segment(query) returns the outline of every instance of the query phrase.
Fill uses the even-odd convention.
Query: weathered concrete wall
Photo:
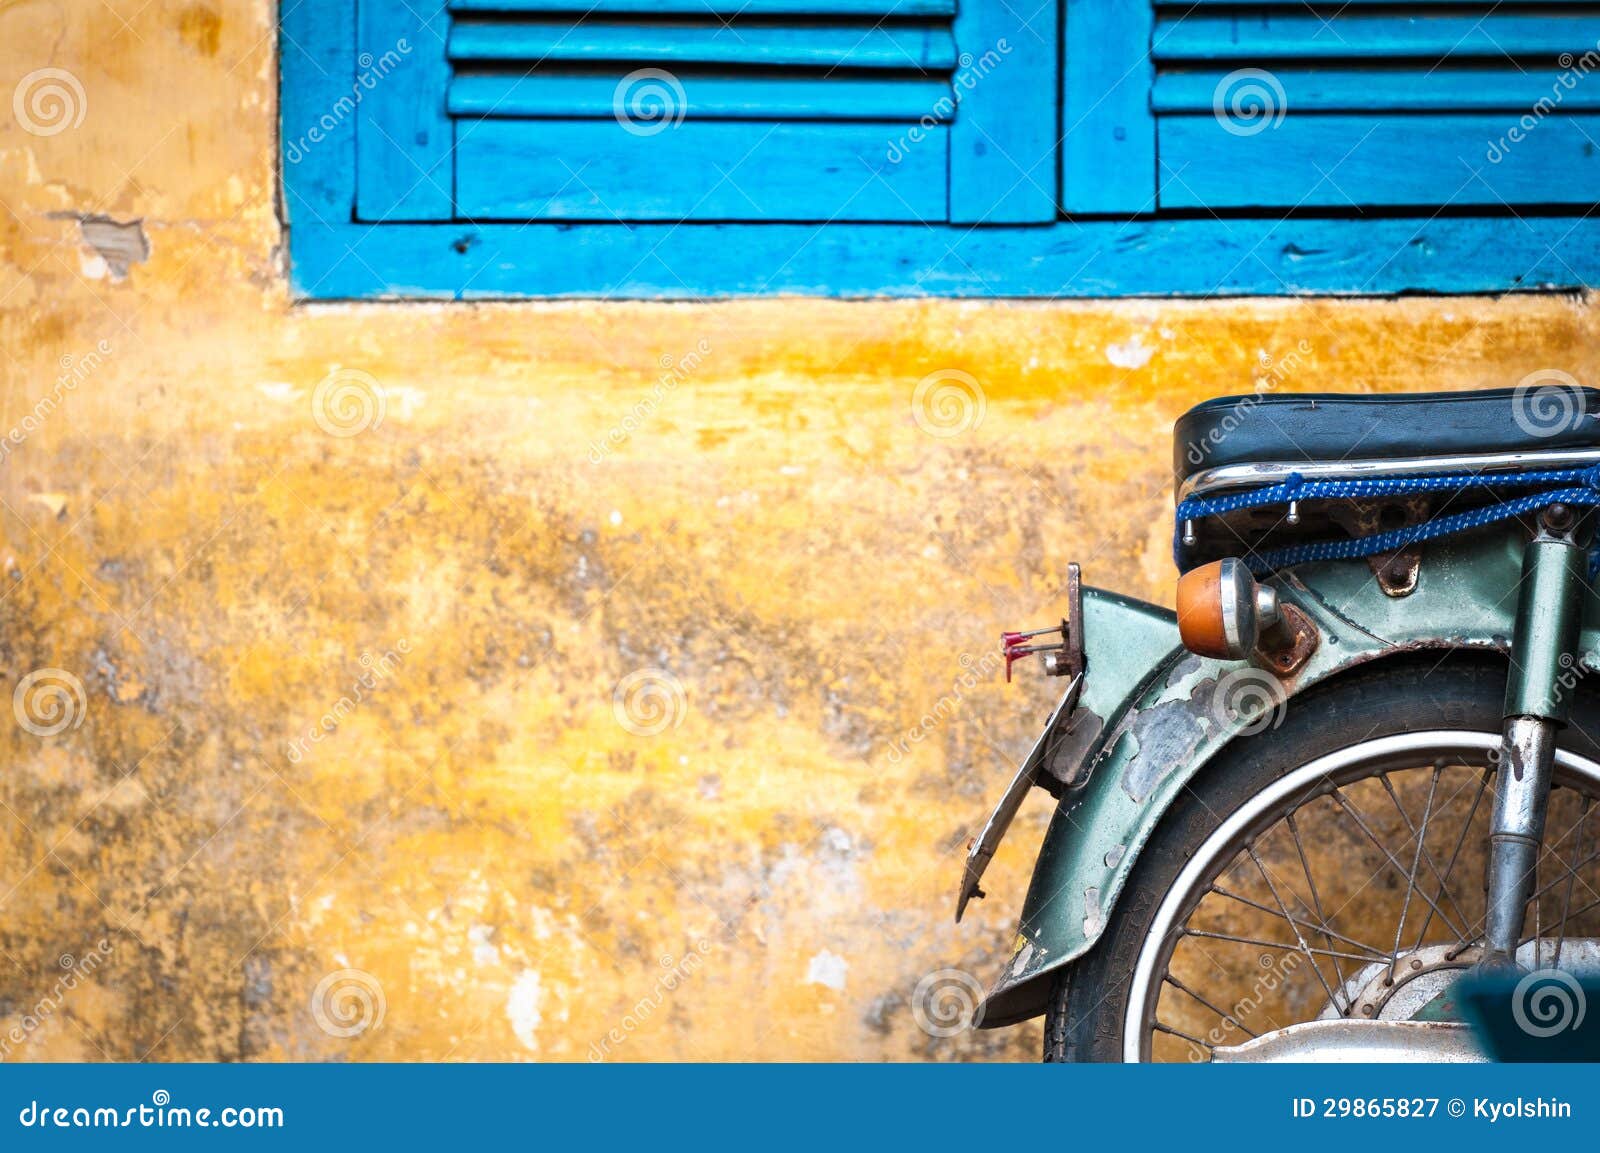
[[[944,968],[988,976],[1006,951],[1046,806],[1035,803],[966,926],[950,924],[960,851],[1041,718],[1047,687],[999,683],[996,632],[1057,615],[1068,558],[1098,583],[1168,599],[1168,425],[1207,395],[1254,387],[1389,389],[1507,384],[1543,367],[1594,376],[1596,313],[1575,299],[1034,304],[756,302],[708,306],[566,305],[294,307],[287,301],[275,208],[273,7],[259,0],[84,4],[27,0],[0,4],[0,97],[42,69],[66,69],[82,90],[63,122],[0,99],[0,365],[6,438],[0,474],[0,687],[17,705],[0,734],[0,1055],[14,1058],[1029,1058],[1037,1029],[943,1037],[917,1023],[918,982]]]

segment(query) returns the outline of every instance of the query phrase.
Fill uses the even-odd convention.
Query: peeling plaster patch
[[[1151,359],[1155,352],[1154,348],[1144,346],[1140,335],[1136,334],[1126,341],[1110,343],[1106,347],[1106,358],[1116,367],[1132,370],[1144,367]]]
[[[66,494],[53,492],[31,494],[26,498],[28,502],[39,504],[49,512],[56,520],[65,519],[68,501]]]
[[[809,984],[821,985],[841,992],[845,987],[848,963],[845,959],[829,951],[825,950],[810,958],[805,981]]]
[[[500,958],[499,949],[490,941],[493,931],[490,926],[478,924],[470,927],[468,937],[471,944],[474,963],[480,967],[496,964]]]
[[[507,999],[506,1012],[513,1031],[519,1042],[528,1050],[536,1052],[539,1048],[537,1031],[542,1019],[542,1007],[545,996],[538,971],[524,970],[517,978],[512,986]]]
[[[113,282],[125,280],[132,264],[144,262],[149,258],[151,249],[140,219],[121,223],[107,216],[77,216],[82,238],[92,251],[84,256],[82,263],[83,274],[88,278],[103,279],[108,275]]]
[[[428,393],[410,386],[390,386],[382,389],[382,394],[392,410],[396,411],[401,420],[410,420],[426,401]]]

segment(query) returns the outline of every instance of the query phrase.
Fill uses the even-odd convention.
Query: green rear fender
[[[1513,531],[1428,545],[1416,590],[1404,599],[1384,596],[1365,562],[1337,562],[1299,568],[1273,581],[1281,596],[1313,619],[1322,639],[1304,668],[1283,681],[1247,662],[1221,662],[1194,656],[1180,646],[1174,615],[1152,605],[1085,589],[1084,622],[1087,674],[1081,707],[1088,709],[1092,740],[1066,740],[1083,764],[1052,767],[1056,775],[1083,782],[1065,790],[1046,834],[1026,899],[1013,954],[987,1000],[982,1020],[986,1028],[1009,1024],[1044,1012],[1053,974],[1094,946],[1143,846],[1181,789],[1230,741],[1273,724],[1270,713],[1298,693],[1360,665],[1426,650],[1474,650],[1503,654],[1510,649],[1523,539]],[[1600,652],[1600,607],[1592,594],[1585,610],[1584,652]]]

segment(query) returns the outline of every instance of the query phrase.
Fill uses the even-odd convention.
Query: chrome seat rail
[[[1378,476],[1389,478],[1466,473],[1478,474],[1511,473],[1550,469],[1572,469],[1600,465],[1600,448],[1552,450],[1545,452],[1517,452],[1306,462],[1266,462],[1226,465],[1200,471],[1187,478],[1176,492],[1176,504],[1192,497],[1205,497],[1231,491],[1264,487],[1283,483],[1296,474],[1306,481],[1359,479]]]

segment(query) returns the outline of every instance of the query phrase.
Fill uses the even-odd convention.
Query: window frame
[[[826,224],[415,223],[355,221],[355,0],[286,0],[279,22],[281,188],[291,295],[301,301],[396,299],[623,299],[684,300],[793,294],[845,298],[1060,298],[1324,295],[1465,294],[1589,288],[1600,272],[1600,217],[1536,211],[1489,216],[1431,210],[1415,215],[1273,217],[1204,212],[1178,216],[1067,217],[1045,224],[1007,225],[830,223]]]

